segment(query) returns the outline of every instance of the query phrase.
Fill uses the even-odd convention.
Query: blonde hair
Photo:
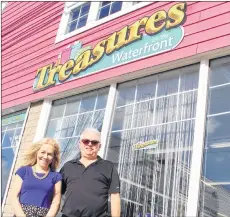
[[[53,146],[54,152],[54,154],[52,162],[50,165],[50,169],[53,171],[56,171],[60,163],[60,147],[56,140],[55,140],[51,138],[43,138],[43,139],[31,145],[28,149],[24,156],[23,162],[23,166],[34,166],[37,162],[37,154],[40,149],[44,144],[48,144],[52,146]]]

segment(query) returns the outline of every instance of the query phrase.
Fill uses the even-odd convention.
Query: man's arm
[[[120,193],[112,193],[111,196],[111,216],[114,217],[120,217],[121,209],[121,204]]]
[[[120,190],[120,182],[119,175],[117,169],[113,165],[111,176],[111,181],[109,190],[111,202],[111,216],[114,217],[120,217],[121,211],[121,207]]]
[[[60,173],[62,176],[61,192],[62,195],[64,195],[66,191],[66,186],[67,188],[66,184],[65,169],[64,167],[65,165],[61,168]]]

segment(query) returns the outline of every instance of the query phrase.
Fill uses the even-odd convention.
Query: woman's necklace
[[[36,173],[36,169],[34,165],[32,168],[33,174],[36,178],[41,179],[43,179],[47,177],[49,173],[50,169],[43,175],[45,176],[38,176]]]

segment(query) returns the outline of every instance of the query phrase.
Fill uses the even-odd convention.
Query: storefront
[[[30,3],[8,3],[3,15],[3,43],[2,80],[3,84],[2,101],[2,166],[5,182],[2,193],[3,216],[10,216],[10,190],[14,171],[20,163],[21,155],[28,145],[44,137],[54,137],[61,145],[61,165],[79,154],[78,144],[80,135],[85,127],[96,127],[102,134],[102,148],[99,154],[104,158],[110,160],[117,166],[121,181],[122,217],[134,216],[173,217],[184,216],[223,217],[230,216],[230,175],[229,171],[230,155],[230,133],[229,128],[230,104],[228,98],[230,91],[230,4],[226,2],[97,2],[75,3],[51,2],[41,3],[37,2],[34,6]],[[15,17],[11,14],[20,7],[23,9]],[[18,20],[15,30],[10,26],[14,19]],[[20,18],[28,20],[28,25],[20,24]],[[31,17],[31,11],[39,16]],[[28,35],[25,40],[23,34],[27,31]],[[18,37],[12,36],[19,32]],[[7,169],[3,167],[7,162]]]

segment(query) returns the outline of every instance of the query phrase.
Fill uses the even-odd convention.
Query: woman
[[[40,141],[30,146],[24,160],[24,165],[17,170],[15,174],[15,180],[13,185],[12,194],[12,204],[15,216],[18,217],[43,217],[45,216],[50,217],[55,217],[59,209],[61,197],[61,174],[55,171],[59,165],[60,159],[60,151],[58,143],[54,140],[49,138],[45,138]]]

